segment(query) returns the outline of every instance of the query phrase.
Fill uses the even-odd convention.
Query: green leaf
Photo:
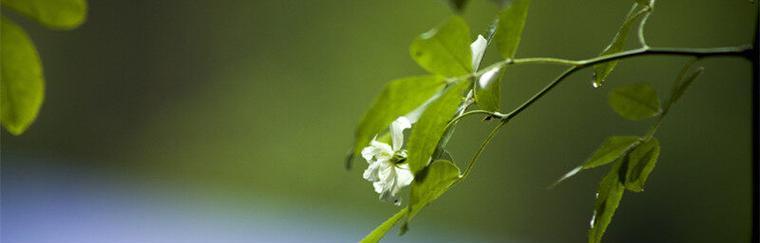
[[[647,83],[638,83],[640,84],[627,85],[619,87],[611,91],[608,98],[608,102],[614,111],[624,118],[631,120],[640,120],[658,115],[661,111],[660,102],[655,90]]]
[[[44,80],[40,58],[34,45],[22,28],[3,16],[0,20],[0,58],[1,62],[0,89],[0,121],[7,131],[14,135],[20,135],[29,127],[36,118],[44,97]]]
[[[359,154],[363,148],[367,145],[374,136],[388,128],[391,122],[400,116],[405,115],[419,107],[441,90],[446,82],[439,76],[415,76],[394,80],[388,83],[367,112],[357,128],[355,134],[355,142],[354,153]]]
[[[498,67],[496,67],[484,73],[480,76],[476,85],[475,92],[475,100],[477,105],[482,109],[489,111],[500,111],[500,93],[501,95],[500,81],[504,74],[503,69]]]
[[[635,2],[623,23],[619,28],[617,33],[613,38],[611,42],[599,55],[602,56],[613,54],[619,52],[624,48],[627,37],[630,30],[635,24],[637,20],[644,12],[638,11],[640,5]],[[594,87],[598,87],[602,86],[606,79],[615,68],[619,61],[615,60],[601,64],[594,65],[594,78],[593,83]]]
[[[427,166],[431,156],[437,148],[440,141],[445,132],[448,122],[451,121],[463,99],[463,93],[470,88],[471,82],[461,82],[447,88],[444,94],[428,106],[428,107],[422,114],[419,120],[412,128],[407,147],[408,157],[408,161],[411,171],[415,174]]]
[[[623,156],[627,152],[638,144],[640,141],[639,137],[635,136],[613,136],[607,138],[584,164],[582,165],[583,169],[588,169],[607,164],[614,161]]]
[[[463,18],[457,16],[452,16],[448,21],[431,30],[419,35],[413,42],[410,47],[410,53],[413,59],[424,69],[431,73],[449,77],[463,75],[472,72],[472,61],[470,45],[471,40],[469,27]]]
[[[625,181],[625,187],[632,191],[638,192],[642,191],[645,183],[649,175],[655,167],[657,161],[660,153],[660,146],[658,141],[655,137],[640,144],[627,155],[627,165]]]
[[[611,169],[608,173],[602,180],[599,186],[595,203],[595,207],[594,214],[590,223],[591,227],[589,231],[588,240],[589,243],[597,243],[601,242],[603,236],[615,213],[615,212],[624,193],[624,187],[619,178],[621,163],[619,160]]]
[[[460,169],[450,161],[446,160],[437,160],[432,163],[416,177],[411,187],[409,210],[409,214],[407,218],[407,222],[411,220],[420,210],[430,203],[435,200],[448,190],[455,182],[461,178]]]
[[[589,158],[582,165],[575,168],[565,174],[552,185],[549,187],[554,187],[563,181],[575,175],[584,169],[589,169],[608,164],[624,156],[628,151],[637,146],[640,142],[639,137],[633,136],[612,136],[605,139],[605,140]]]
[[[698,77],[703,73],[704,69],[703,67],[700,67],[695,70],[691,72],[686,75],[685,69],[674,84],[674,86],[671,92],[671,97],[668,106],[678,101],[688,88],[694,80]]]
[[[87,14],[87,2],[84,0],[1,0],[0,2],[3,6],[14,10],[26,16],[35,20],[46,27],[53,29],[59,29],[64,30],[76,28],[84,22]]]
[[[464,10],[466,3],[467,5],[468,0],[449,0],[449,3],[454,10],[458,12],[462,12]]]
[[[407,215],[408,209],[404,208],[388,219],[375,229],[366,236],[359,242],[364,243],[375,243],[380,241],[392,228],[400,219]]]
[[[499,23],[494,38],[497,45],[503,58],[513,58],[519,45],[524,27],[527,17],[528,10],[531,0],[513,0],[510,4],[503,9],[499,14]]]

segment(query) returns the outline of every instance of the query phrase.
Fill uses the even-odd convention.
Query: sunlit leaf
[[[655,90],[652,86],[647,83],[638,83],[640,84],[635,84],[618,87],[611,91],[608,98],[608,102],[614,111],[624,118],[631,120],[640,120],[658,115],[661,111],[660,102]]]
[[[531,0],[514,0],[499,13],[499,20],[497,29],[495,33],[494,39],[503,58],[513,58],[519,45],[524,27],[527,17],[528,10]]]
[[[475,90],[475,96],[476,104],[482,109],[490,111],[500,111],[500,96],[501,92],[500,83],[501,77],[504,75],[503,68],[499,68],[497,67],[482,74],[478,79]]]
[[[608,164],[622,157],[630,150],[640,143],[639,137],[633,136],[611,136],[606,139],[589,158],[581,165],[568,172],[553,184],[552,187],[573,176],[584,169],[589,169]]]
[[[609,45],[600,53],[600,56],[613,54],[621,51],[625,47],[625,43],[630,30],[635,24],[641,15],[637,10],[642,6],[635,2],[631,9]],[[595,87],[602,86],[606,79],[614,69],[619,62],[616,60],[594,66],[594,78],[593,83]]]
[[[430,203],[435,200],[448,190],[455,182],[461,178],[460,169],[450,161],[444,160],[437,160],[431,164],[422,171],[416,177],[411,187],[411,192],[409,210],[407,221],[411,220],[420,210]]]
[[[703,73],[704,69],[703,67],[700,67],[695,70],[687,74],[685,72],[681,73],[684,75],[678,75],[681,76],[677,79],[671,92],[671,97],[668,105],[672,104],[678,101],[688,88],[689,88],[693,81]]]
[[[44,81],[41,63],[39,56],[34,45],[22,28],[3,16],[0,20],[0,58],[1,62],[0,89],[0,121],[7,131],[14,135],[18,135],[24,132],[36,118],[43,101],[44,93]]]
[[[84,22],[87,14],[87,4],[86,0],[0,0],[0,4],[7,8],[12,9],[26,16],[35,20],[46,27],[53,29],[69,29],[76,28]]]
[[[616,211],[624,193],[625,186],[620,182],[619,173],[621,166],[621,161],[617,161],[600,183],[595,202],[595,209],[590,224],[591,227],[589,231],[588,240],[589,243],[597,243],[601,242],[602,238]]]
[[[445,132],[447,124],[453,117],[463,100],[463,95],[466,90],[470,88],[471,82],[459,82],[461,83],[448,87],[444,94],[428,106],[428,107],[423,113],[419,120],[412,128],[407,147],[408,155],[408,161],[411,171],[415,174],[426,166]]]
[[[362,148],[366,146],[372,138],[377,134],[388,128],[391,122],[400,116],[405,115],[416,109],[437,93],[444,87],[445,82],[441,76],[415,76],[394,80],[388,83],[367,112],[357,128],[355,134],[355,139],[356,143],[354,149],[355,154],[360,153]]]
[[[444,23],[435,28],[420,35],[414,40],[410,47],[410,54],[415,61],[424,69],[431,73],[443,75],[449,77],[463,75],[472,72],[470,43],[472,40],[470,36],[470,30],[465,20],[458,16],[452,16]]]
[[[658,141],[655,137],[640,144],[628,154],[627,161],[627,165],[625,181],[625,187],[630,190],[638,192],[643,191],[643,188],[649,175],[655,167],[657,161],[660,153],[660,146]]]
[[[388,231],[390,231],[397,222],[405,216],[407,215],[408,209],[404,208],[388,219],[371,232],[360,241],[362,243],[374,243],[378,242],[386,235]]]

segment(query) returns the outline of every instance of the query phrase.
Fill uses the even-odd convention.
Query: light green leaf
[[[607,138],[592,155],[582,166],[585,170],[607,164],[616,160],[621,157],[640,142],[639,137],[633,136],[613,136]]]
[[[499,23],[494,38],[497,45],[503,58],[513,58],[519,45],[524,27],[527,17],[528,10],[531,0],[513,0],[510,4],[503,9],[499,14]]]
[[[64,30],[76,28],[84,22],[87,14],[87,4],[86,0],[1,0],[0,2],[3,6],[16,11],[26,16],[35,20],[46,27],[53,29],[59,29]]]
[[[660,146],[658,141],[655,137],[642,143],[632,150],[627,157],[627,167],[625,181],[625,187],[632,191],[638,192],[642,191],[645,183],[649,175],[655,167],[657,161],[660,153]]]
[[[668,106],[678,101],[688,88],[689,88],[693,81],[703,73],[704,69],[703,67],[700,67],[695,70],[691,72],[686,75],[686,70],[684,70],[674,84],[674,86],[671,92],[671,97]]]
[[[462,75],[472,72],[472,61],[470,45],[471,40],[469,27],[463,18],[457,16],[452,16],[444,23],[435,28],[420,35],[414,40],[410,47],[410,54],[415,61],[424,69],[431,73],[450,77]]]
[[[408,156],[408,161],[411,171],[415,174],[427,166],[431,156],[438,146],[439,142],[444,134],[446,129],[446,125],[451,121],[463,99],[464,92],[470,88],[471,82],[461,82],[447,88],[444,94],[428,106],[428,107],[422,114],[418,122],[413,125],[409,139],[407,148]]]
[[[639,137],[633,136],[611,136],[606,139],[589,158],[582,165],[575,168],[568,172],[564,175],[552,185],[549,187],[554,187],[563,181],[575,175],[584,169],[589,169],[608,164],[622,157],[630,150],[637,146],[640,142]]]
[[[392,228],[400,219],[407,215],[408,209],[404,208],[388,219],[375,229],[366,236],[359,242],[364,243],[375,243],[380,241]]]
[[[597,243],[601,242],[603,236],[615,213],[615,212],[624,193],[624,186],[620,181],[619,177],[621,165],[621,161],[617,161],[608,173],[602,180],[599,186],[595,203],[595,209],[590,223],[591,227],[589,231],[588,240],[589,243]]]
[[[635,24],[637,20],[644,12],[638,11],[640,4],[635,3],[627,15],[623,23],[619,28],[616,34],[609,45],[600,53],[600,56],[608,55],[620,52],[624,48],[627,37],[630,30]],[[598,87],[602,86],[606,79],[614,69],[619,62],[616,60],[594,66],[594,78],[593,83],[594,87]]]
[[[482,74],[478,79],[475,90],[475,100],[477,105],[482,109],[489,111],[500,111],[500,93],[501,95],[500,81],[504,74],[503,68],[496,67]]]
[[[409,214],[407,218],[407,222],[411,220],[420,210],[430,203],[435,200],[448,190],[455,182],[461,178],[460,169],[450,161],[446,160],[436,160],[418,174],[415,179],[411,187],[409,210]]]
[[[375,135],[388,128],[391,122],[400,116],[407,114],[423,104],[441,90],[446,83],[441,76],[430,76],[420,76],[410,77],[394,80],[388,83],[367,112],[357,128],[355,134],[355,142],[354,153],[359,154]]]
[[[22,28],[3,16],[0,20],[0,58],[1,62],[0,89],[0,121],[7,131],[14,135],[20,135],[29,127],[36,118],[44,97],[44,80],[40,58],[34,45]]]
[[[624,118],[631,120],[640,120],[658,115],[661,111],[660,102],[655,90],[652,86],[647,83],[638,83],[640,84],[627,85],[619,87],[611,91],[608,98],[609,105],[611,106],[614,111]]]

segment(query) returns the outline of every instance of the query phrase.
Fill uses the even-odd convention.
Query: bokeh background
[[[355,242],[399,209],[378,200],[370,185],[360,177],[366,163],[357,159],[352,171],[343,169],[343,158],[352,141],[354,127],[385,82],[400,77],[424,73],[408,56],[408,44],[418,34],[443,21],[451,12],[445,2],[436,0],[389,1],[91,1],[88,22],[72,32],[49,31],[14,15],[27,29],[42,55],[47,82],[45,102],[38,119],[24,135],[16,137],[2,131],[2,242]],[[594,192],[605,169],[584,172],[550,191],[545,187],[565,172],[583,161],[606,136],[643,134],[649,123],[622,120],[606,106],[606,95],[612,86],[635,82],[653,82],[663,100],[685,57],[644,57],[625,61],[615,70],[607,87],[592,89],[590,70],[580,71],[509,124],[490,145],[470,177],[421,213],[406,236],[387,235],[387,242],[584,242],[593,206]],[[664,149],[644,193],[627,193],[606,236],[607,242],[748,242],[750,228],[750,124],[751,64],[735,57],[702,60],[706,70],[672,111],[658,134]],[[551,56],[578,59],[598,54],[614,34],[630,6],[629,2],[596,0],[572,1],[533,1],[518,57]],[[752,41],[755,6],[747,0],[713,1],[659,0],[645,32],[652,46],[706,47],[745,44]],[[545,64],[511,68],[503,83],[503,107],[514,107],[559,73],[560,67]],[[470,157],[491,125],[472,118],[461,124],[450,147],[459,164]],[[482,33],[498,9],[490,1],[473,0],[464,13],[474,33]],[[489,52],[485,61],[496,61],[495,52]]]

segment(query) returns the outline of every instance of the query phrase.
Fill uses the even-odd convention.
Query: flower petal
[[[390,131],[393,145],[392,148],[394,152],[400,150],[403,145],[403,131],[411,127],[410,121],[406,117],[402,116],[393,121],[390,127]]]
[[[408,164],[400,164],[395,166],[395,169],[397,185],[398,190],[411,184],[414,178],[413,174],[410,170]]]
[[[379,161],[374,163],[370,163],[368,167],[364,172],[363,174],[363,178],[368,181],[373,182],[379,181],[379,176],[378,176],[380,165],[386,162],[382,161]]]
[[[487,41],[482,35],[478,35],[477,39],[470,45],[471,50],[472,54],[471,56],[472,58],[472,67],[473,71],[477,71],[478,68],[487,46]]]
[[[363,158],[369,163],[371,163],[376,160],[388,160],[392,158],[394,152],[390,145],[377,141],[373,139],[369,146],[365,147],[361,152]]]

